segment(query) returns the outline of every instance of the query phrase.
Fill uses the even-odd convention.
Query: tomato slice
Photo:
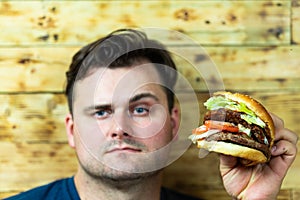
[[[239,132],[239,128],[231,124],[231,123],[219,121],[209,120],[205,121],[205,126],[209,129],[216,129],[230,132],[234,133],[238,133]]]
[[[233,133],[237,133],[239,132],[239,128],[238,127],[231,124],[231,123],[219,121],[209,120],[208,120],[204,122],[204,125],[201,125],[201,126],[194,129],[192,131],[193,134],[202,134],[208,131],[208,130],[215,129],[219,130],[226,131]]]
[[[196,128],[192,130],[192,133],[195,134],[201,134],[208,131],[209,130],[207,126],[206,125],[202,125],[202,126]]]

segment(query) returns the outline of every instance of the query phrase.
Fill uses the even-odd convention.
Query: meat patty
[[[249,123],[240,117],[242,113],[235,111],[230,110],[228,109],[220,108],[220,109],[209,111],[205,114],[204,119],[204,121],[209,120],[222,121],[232,123],[236,125],[240,124],[247,128],[251,130],[251,137],[257,142],[263,144],[265,144],[265,136],[269,142],[270,141],[270,137],[268,133],[266,132],[269,130],[264,129],[259,126],[255,124],[249,124]]]
[[[235,134],[227,132],[221,132],[211,135],[204,140],[211,141],[219,141],[228,142],[232,143],[237,144],[255,149],[261,151],[268,159],[271,155],[268,146],[269,145],[262,144],[255,141],[246,137],[243,137],[243,134]]]

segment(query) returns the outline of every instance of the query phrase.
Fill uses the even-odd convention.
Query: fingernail
[[[271,148],[272,153],[273,152],[275,152],[277,148],[275,145]]]

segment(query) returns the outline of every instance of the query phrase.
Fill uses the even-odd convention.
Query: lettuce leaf
[[[208,110],[216,110],[222,108],[224,108],[239,112],[246,113],[242,115],[242,118],[251,124],[253,123],[259,125],[259,126],[264,128],[266,125],[260,118],[255,115],[255,113],[248,108],[247,107],[244,103],[238,103],[225,98],[224,96],[216,96],[209,98],[204,104]]]
[[[216,110],[220,108],[229,107],[234,107],[235,102],[227,100],[227,99],[221,96],[214,96],[216,97],[212,97],[207,100],[204,104],[208,110]]]
[[[258,125],[263,128],[267,125],[258,117],[254,116],[253,116],[242,114],[241,117],[243,119],[249,123],[249,124],[253,124],[251,123]]]

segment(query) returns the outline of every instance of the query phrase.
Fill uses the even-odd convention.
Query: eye
[[[99,110],[94,113],[94,116],[99,119],[102,119],[107,117],[113,112],[111,110],[107,109],[102,109],[104,110]]]
[[[149,108],[145,106],[136,106],[138,107],[134,107],[132,113],[135,115],[144,116],[148,114],[149,112]]]

